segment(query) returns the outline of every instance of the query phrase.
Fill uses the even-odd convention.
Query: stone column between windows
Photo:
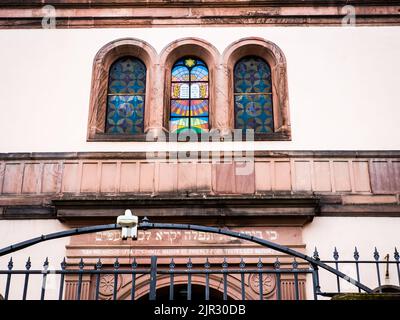
[[[231,132],[229,116],[229,98],[228,96],[230,91],[229,84],[228,70],[227,66],[221,63],[217,63],[215,70],[216,73],[215,78],[215,89],[214,91],[216,96],[214,97],[215,105],[214,103],[215,109],[211,111],[211,122],[213,130],[219,130],[222,136],[230,133]]]
[[[158,62],[152,65],[153,73],[152,71],[153,76],[150,80],[149,86],[151,87],[149,101],[148,119],[146,129],[146,133],[150,135],[155,138],[160,136],[165,128],[163,128],[163,124],[164,112],[167,112],[164,109],[164,69]]]

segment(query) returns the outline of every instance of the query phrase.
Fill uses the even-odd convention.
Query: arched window
[[[146,83],[146,66],[139,59],[132,57],[124,57],[115,61],[111,66],[109,71],[108,90],[106,121],[106,133],[115,134],[139,134],[144,132],[144,114]]]
[[[209,127],[208,119],[209,117],[209,74],[207,66],[202,60],[192,57],[187,57],[179,60],[173,65],[171,75],[171,97],[170,120],[170,132],[180,133],[187,130],[192,130],[197,133],[208,131]]]
[[[249,129],[253,129],[255,133],[270,133],[274,132],[272,88],[271,75],[271,70],[269,65],[266,61],[259,57],[251,56],[243,58],[236,63],[234,70],[234,99],[235,121],[235,128],[244,130]]]

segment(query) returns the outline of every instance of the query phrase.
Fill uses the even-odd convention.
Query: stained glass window
[[[180,133],[186,130],[192,130],[197,133],[208,131],[209,101],[209,84],[208,69],[204,62],[196,58],[187,57],[177,61],[172,68],[171,83],[171,100],[170,123],[170,132]]]
[[[143,133],[144,129],[143,127],[146,84],[146,67],[140,60],[132,57],[124,57],[117,60],[111,65],[109,73],[107,109],[106,126],[106,132],[113,134],[134,134]]]
[[[271,73],[270,67],[266,61],[258,57],[246,57],[238,61],[234,69],[234,92],[235,114],[235,128],[244,130],[249,129],[253,129],[255,133],[270,133],[274,131],[273,116],[272,94]]]

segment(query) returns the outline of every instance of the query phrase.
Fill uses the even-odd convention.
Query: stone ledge
[[[372,294],[364,293],[342,293],[344,294],[339,294],[332,297],[332,300],[400,300],[400,293],[370,293]]]
[[[398,202],[397,197],[396,195],[344,195],[343,194],[342,199],[343,204],[347,205],[350,204],[395,204]]]
[[[400,158],[400,150],[347,150],[334,150],[330,151],[318,150],[287,150],[259,151],[255,150],[253,155],[257,158],[334,158],[353,158],[357,159],[362,158],[369,158],[373,159],[382,158]],[[113,159],[116,160],[122,159],[137,160],[151,159],[146,157],[146,152],[30,152],[17,152],[13,153],[0,153],[0,160],[12,161],[21,160],[73,160],[82,159],[105,160]],[[169,159],[169,154],[166,152],[166,158]]]
[[[102,199],[74,198],[53,200],[57,213],[57,218],[64,221],[82,219],[114,219],[127,208],[131,208],[139,217],[148,216],[153,220],[164,221],[173,218],[182,222],[190,222],[194,219],[205,221],[223,221],[228,225],[234,225],[246,216],[246,223],[253,225],[264,223],[272,225],[279,224],[301,226],[312,220],[316,213],[318,204],[318,200],[314,198],[299,197],[299,198],[292,197],[270,198],[252,196],[232,197],[227,196],[201,197],[150,197]]]
[[[397,202],[397,195],[383,196],[357,195],[353,198],[348,195],[323,195],[311,193],[274,192],[254,195],[215,195],[186,193],[149,194],[65,194],[41,196],[37,195],[23,196],[0,196],[0,219],[52,218],[65,219],[92,219],[96,217],[106,219],[122,214],[124,209],[129,208],[134,209],[140,217],[147,215],[166,219],[171,216],[183,218],[198,217],[206,218],[215,217],[241,217],[245,216],[250,219],[257,219],[264,218],[273,221],[284,217],[292,219],[305,219],[303,223],[310,221],[315,216],[360,217],[400,217],[400,206]],[[344,196],[357,200],[350,204],[349,200],[343,201]]]

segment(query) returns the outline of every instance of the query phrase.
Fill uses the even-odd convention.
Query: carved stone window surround
[[[234,129],[233,69],[237,61],[248,55],[254,55],[259,56],[267,61],[271,67],[273,91],[274,132],[266,134],[255,134],[255,140],[291,140],[291,132],[289,112],[286,60],[280,48],[273,43],[261,38],[251,37],[238,40],[228,46],[221,55],[215,47],[203,39],[195,38],[187,38],[179,39],[170,43],[158,54],[153,47],[141,40],[132,38],[119,39],[111,42],[102,47],[94,59],[88,124],[87,141],[154,141],[161,140],[160,136],[167,136],[170,107],[171,68],[178,59],[185,56],[194,56],[204,61],[209,69],[209,88],[210,92],[209,109],[209,126],[211,132],[217,133],[221,140]],[[144,134],[137,135],[115,135],[105,133],[106,107],[109,68],[115,60],[126,55],[134,56],[142,60],[147,69],[146,80],[146,92],[144,126]]]

